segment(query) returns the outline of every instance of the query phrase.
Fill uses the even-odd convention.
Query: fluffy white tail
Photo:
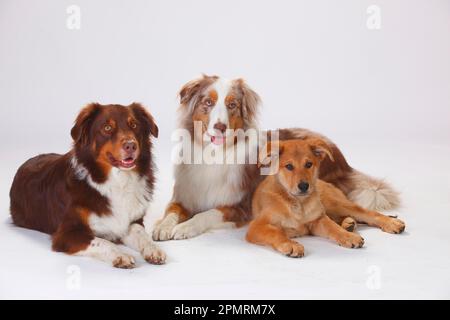
[[[380,179],[376,179],[356,170],[353,170],[349,177],[352,181],[353,189],[347,196],[351,201],[355,202],[361,206],[370,210],[382,211],[386,211],[398,208],[400,205],[400,200],[399,193],[395,190],[386,182]]]

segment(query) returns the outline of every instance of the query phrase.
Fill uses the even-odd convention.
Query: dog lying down
[[[355,232],[357,221],[377,227],[386,232],[398,234],[404,231],[405,227],[404,222],[398,219],[386,216],[378,212],[367,210],[352,202],[338,188],[317,178],[321,161],[328,156],[333,161],[331,151],[326,143],[322,139],[313,138],[304,140],[292,140],[277,142],[279,146],[279,151],[276,155],[270,143],[267,147],[267,153],[263,163],[270,157],[270,161],[278,161],[278,173],[266,177],[257,188],[254,194],[252,202],[253,220],[250,224],[246,238],[251,243],[270,246],[281,253],[290,257],[303,257],[305,248],[299,243],[290,239],[304,235],[316,235],[330,239],[342,246],[349,248],[359,248],[363,246],[365,240]]]

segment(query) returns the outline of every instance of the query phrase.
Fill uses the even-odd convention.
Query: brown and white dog
[[[291,257],[303,257],[304,249],[301,244],[290,239],[309,234],[328,238],[345,247],[352,248],[359,248],[363,246],[364,240],[361,236],[353,232],[356,226],[356,222],[360,222],[377,227],[389,233],[400,233],[404,231],[405,225],[401,220],[387,216],[375,211],[365,209],[349,200],[341,191],[333,185],[318,179],[321,163],[327,156],[333,161],[332,151],[324,140],[313,138],[308,139],[281,141],[277,152],[271,152],[270,142],[268,148],[270,161],[275,161],[278,165],[276,174],[268,176],[256,189],[252,202],[252,210],[254,218],[249,227],[246,238],[250,242],[257,244],[270,246],[281,253]]]
[[[180,163],[175,166],[175,182],[172,200],[167,207],[164,218],[155,225],[153,232],[153,240],[183,239],[193,237],[215,228],[228,228],[245,224],[251,217],[251,195],[262,178],[256,163],[238,164],[212,164],[204,163]],[[240,129],[244,130],[257,129],[257,116],[260,98],[242,79],[228,80],[217,76],[204,76],[189,82],[180,90],[180,120],[179,127],[190,131],[193,145],[199,145],[202,151],[208,148],[225,149],[235,147],[236,141],[232,134],[233,130]],[[399,204],[398,195],[390,186],[380,180],[372,178],[351,168],[335,144],[324,137],[304,129],[280,129],[279,140],[286,140],[313,137],[321,137],[327,141],[335,161],[323,160],[320,178],[337,186],[349,199],[367,208],[382,210],[393,209]],[[255,148],[246,141],[239,140],[237,148]],[[201,124],[201,131],[194,130],[196,122]]]
[[[51,234],[53,250],[69,254],[94,257],[120,268],[131,268],[135,266],[135,258],[123,252],[115,243],[121,243],[140,252],[149,263],[163,264],[166,256],[153,243],[150,236],[145,232],[142,221],[151,200],[154,186],[154,173],[150,135],[158,137],[158,128],[150,114],[140,104],[134,103],[127,107],[118,105],[102,105],[94,103],[85,107],[78,116],[71,132],[74,142],[73,149],[64,155],[54,154],[44,154],[30,159],[19,168],[15,176],[10,192],[11,203],[10,208],[13,221],[18,226]]]

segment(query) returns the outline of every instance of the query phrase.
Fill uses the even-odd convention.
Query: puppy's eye
[[[110,125],[105,125],[104,127],[104,131],[107,132],[111,132],[112,130],[112,126]]]
[[[285,167],[287,170],[292,171],[294,168],[295,167],[291,164],[287,164]]]
[[[133,123],[130,124],[130,126],[132,129],[136,129],[137,128],[137,124],[133,122]]]
[[[213,105],[213,101],[210,99],[206,99],[205,101],[205,105],[210,106],[212,106]]]
[[[309,168],[308,169],[312,167],[313,163],[309,161],[308,160],[305,164],[305,168]]]

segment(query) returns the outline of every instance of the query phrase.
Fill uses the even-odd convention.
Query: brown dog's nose
[[[132,141],[128,141],[124,142],[122,147],[124,151],[128,152],[126,153],[131,153],[136,151],[137,150],[137,146],[136,142],[131,140]]]
[[[218,130],[222,133],[226,133],[225,132],[227,128],[228,127],[224,124],[220,122],[219,122],[214,125],[214,129]]]

